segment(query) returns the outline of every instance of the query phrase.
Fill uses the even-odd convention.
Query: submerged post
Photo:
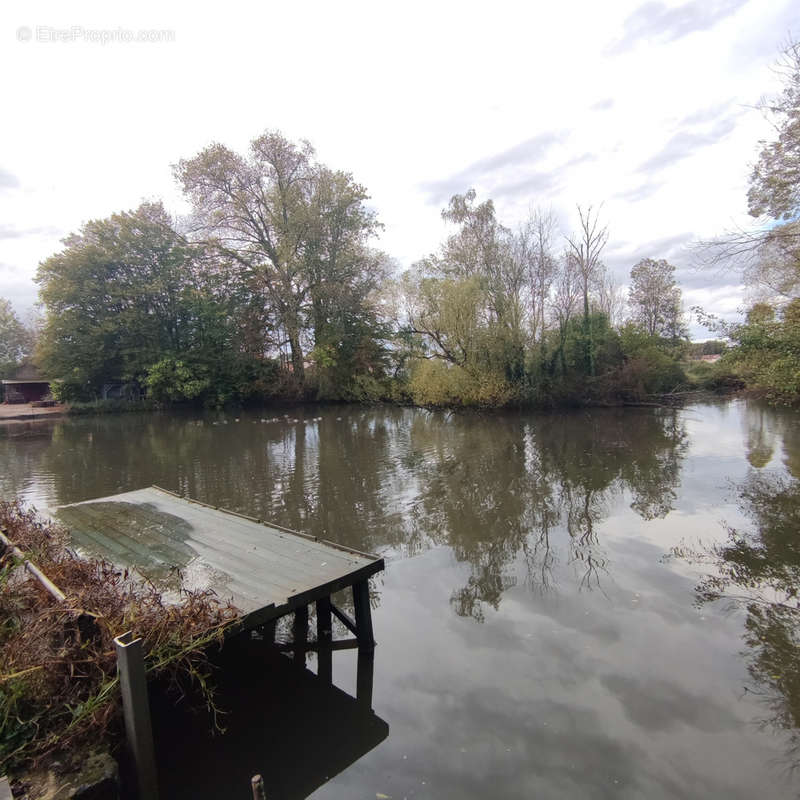
[[[359,648],[357,659],[357,669],[356,698],[358,703],[366,709],[372,710],[374,666],[374,649],[368,648]]]
[[[251,783],[253,800],[266,800],[266,794],[262,775],[258,774],[251,778]]]
[[[293,625],[294,653],[293,658],[294,662],[300,666],[305,666],[306,662],[306,658],[308,631],[308,606],[304,605],[295,609]]]
[[[131,631],[115,638],[114,642],[116,651],[127,743],[135,770],[137,785],[137,796],[143,800],[158,800],[158,788],[150,711],[141,637],[134,639]]]
[[[367,579],[353,584],[352,588],[354,604],[356,627],[357,631],[356,634],[360,647],[369,649],[374,648],[375,644],[371,616],[371,609],[369,595],[369,583]]]
[[[318,646],[317,658],[318,662],[318,676],[327,684],[332,683],[332,614],[330,597],[323,597],[316,601],[317,634]]]

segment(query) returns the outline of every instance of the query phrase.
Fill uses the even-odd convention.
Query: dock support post
[[[374,648],[375,644],[371,616],[371,609],[369,595],[369,584],[368,580],[363,580],[352,585],[357,634],[356,634],[360,647],[369,649]]]
[[[363,707],[370,710],[372,709],[374,666],[374,649],[370,648],[358,648],[357,665],[356,698],[358,703]]]
[[[266,794],[262,775],[258,774],[252,777],[251,782],[253,800],[266,800]]]
[[[328,684],[332,684],[332,614],[330,597],[323,597],[316,601],[316,611],[318,650],[317,654],[318,664],[318,677]]]
[[[300,666],[305,666],[306,662],[306,658],[308,627],[308,606],[304,605],[295,609],[293,627],[294,662]]]
[[[114,638],[116,652],[127,744],[131,754],[136,775],[138,797],[144,800],[158,800],[158,786],[148,694],[141,637],[134,639],[131,631]]]

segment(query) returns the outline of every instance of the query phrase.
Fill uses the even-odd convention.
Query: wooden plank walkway
[[[371,643],[372,637],[367,578],[385,567],[381,558],[185,498],[158,487],[147,488],[56,508],[54,516],[70,529],[75,547],[131,568],[166,588],[177,584],[176,569],[191,588],[213,589],[221,599],[229,600],[243,613],[239,630],[256,627],[293,611],[304,610],[312,601],[325,603],[332,593],[352,586],[357,620],[343,619],[363,643]]]

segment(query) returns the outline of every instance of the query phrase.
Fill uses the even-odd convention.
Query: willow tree
[[[453,361],[453,352],[460,353],[458,358],[476,367],[500,367],[511,381],[522,376],[524,356],[526,311],[524,297],[526,286],[526,264],[516,256],[511,232],[497,220],[492,200],[477,203],[475,190],[471,189],[463,195],[454,195],[442,213],[442,219],[458,227],[444,242],[439,253],[421,261],[417,268],[424,280],[421,284],[428,310],[416,321],[420,323],[433,317],[439,320],[449,319],[451,323],[443,328],[427,325],[417,326],[446,360]],[[459,345],[454,351],[443,345],[449,329],[458,332]],[[463,349],[465,327],[470,330],[468,350]]]
[[[362,292],[364,278],[374,264],[366,243],[378,227],[374,213],[366,207],[367,191],[347,173],[331,171],[319,163],[309,142],[293,143],[276,131],[268,131],[251,142],[248,155],[241,155],[220,144],[211,145],[191,159],[179,161],[173,170],[195,212],[196,234],[247,273],[258,277],[290,349],[292,372],[301,386],[304,380],[304,357],[313,340],[321,342],[342,296],[350,297],[357,285]]]

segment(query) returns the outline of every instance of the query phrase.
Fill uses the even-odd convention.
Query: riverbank
[[[70,411],[66,405],[61,405],[46,407],[37,407],[30,403],[24,404],[0,404],[0,422],[6,421],[25,420],[49,417],[55,417],[67,414]]]
[[[555,411],[579,408],[610,408],[664,406],[676,407],[688,403],[746,394],[743,384],[729,381],[712,387],[690,385],[682,390],[665,393],[610,396],[561,398],[559,402],[543,402],[521,401],[494,406],[453,404],[415,403],[408,397],[403,400],[385,399],[368,402],[350,402],[343,405],[365,406],[384,405],[406,408],[438,409],[447,411],[464,410],[506,410]],[[148,399],[133,401],[115,399],[73,403],[41,408],[28,404],[0,405],[0,424],[6,421],[23,421],[62,416],[92,416],[150,412],[172,412],[184,409],[202,409],[197,404],[187,403],[162,404]],[[223,408],[243,410],[264,410],[300,406],[341,406],[342,402],[325,401],[287,396],[280,398],[265,398],[263,403],[234,404]]]

